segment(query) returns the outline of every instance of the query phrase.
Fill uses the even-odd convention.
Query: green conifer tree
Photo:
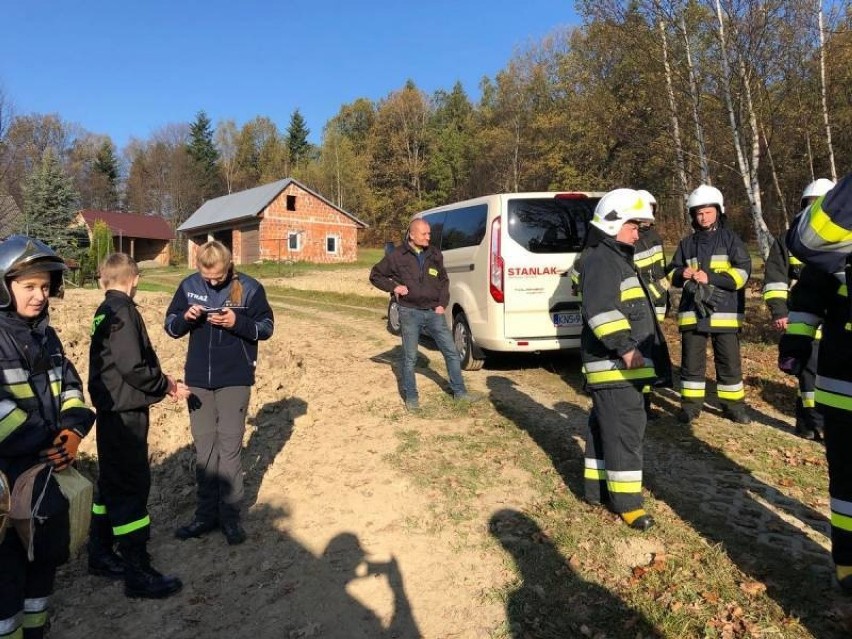
[[[310,131],[307,127],[306,121],[297,108],[293,113],[287,131],[287,139],[290,162],[292,166],[298,165],[300,161],[307,158],[311,149],[311,145],[308,138]]]
[[[187,151],[193,163],[201,201],[222,195],[222,182],[218,167],[219,153],[214,142],[214,133],[210,120],[205,111],[201,110],[197,113],[195,121],[190,125],[190,137],[187,147]]]
[[[65,174],[53,149],[49,147],[43,155],[40,163],[27,178],[24,189],[24,227],[20,231],[44,241],[59,253],[73,254],[75,249],[72,232],[70,227],[75,215],[78,195],[73,186],[72,179]]]

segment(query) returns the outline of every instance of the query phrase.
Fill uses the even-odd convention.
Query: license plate
[[[552,314],[553,322],[554,326],[557,327],[576,326],[582,323],[581,313],[578,311],[573,312],[561,312]]]

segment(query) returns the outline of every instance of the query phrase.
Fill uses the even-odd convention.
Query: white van
[[[481,369],[488,352],[534,352],[578,347],[582,323],[579,298],[572,294],[572,284],[568,272],[584,243],[587,229],[595,207],[603,192],[534,192],[490,195],[427,210],[414,216],[426,220],[431,226],[431,243],[441,249],[450,281],[450,303],[447,316],[465,370]]]

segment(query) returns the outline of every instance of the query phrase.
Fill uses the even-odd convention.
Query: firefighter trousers
[[[820,340],[813,340],[811,354],[807,363],[798,377],[799,387],[799,394],[797,398],[795,412],[797,429],[802,429],[810,431],[823,431],[823,417],[815,407],[815,384]]]
[[[832,543],[832,558],[836,565],[852,567],[852,464],[850,464],[850,451],[852,451],[852,412],[819,405],[824,421],[826,454],[828,463]]]
[[[47,622],[49,597],[52,593],[56,571],[56,563],[39,561],[38,556],[34,562],[28,562],[27,552],[15,530],[10,528],[6,532],[5,539],[0,545],[0,639],[36,639],[44,636],[44,629]]]
[[[593,406],[589,417],[586,441],[584,478],[585,498],[589,503],[607,503],[615,513],[624,513],[640,509],[643,504],[642,490],[643,442],[647,420],[641,387],[628,386],[615,388],[591,390]]]
[[[114,412],[99,410],[97,414],[97,442],[99,473],[97,485],[98,493],[93,504],[93,514],[90,532],[92,542],[111,548],[113,541],[147,542],[150,534],[150,519],[147,509],[151,480],[147,439],[149,427],[149,414],[146,408],[141,410]]]
[[[695,331],[683,331],[681,335],[682,350],[681,365],[681,402],[684,409],[700,410],[705,398],[706,349],[708,336],[711,340],[716,374],[717,396],[723,406],[733,406],[744,403],[745,394],[742,373],[739,337],[737,333],[699,333]]]

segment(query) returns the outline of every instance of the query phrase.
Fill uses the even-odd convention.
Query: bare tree
[[[817,0],[818,29],[821,91],[823,119],[824,122],[831,174],[833,180],[837,181],[837,174],[835,162],[828,108],[826,76],[824,31],[823,12],[821,0]]]
[[[763,256],[767,257],[772,241],[772,237],[763,217],[760,186],[758,172],[760,161],[760,145],[756,113],[754,108],[749,81],[742,55],[738,63],[739,78],[743,87],[743,97],[741,108],[744,113],[743,119],[747,120],[748,127],[738,121],[734,105],[731,83],[732,70],[729,59],[725,31],[725,24],[720,0],[715,0],[717,22],[717,30],[720,46],[722,69],[722,88],[728,113],[739,172],[749,201],[752,220],[760,250]],[[751,154],[747,156],[744,147],[747,143],[751,148]]]

